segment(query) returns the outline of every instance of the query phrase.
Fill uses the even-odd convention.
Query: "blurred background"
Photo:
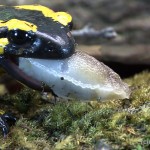
[[[77,49],[85,51],[91,55],[102,61],[111,67],[123,77],[128,77],[133,75],[137,73],[150,68],[150,42],[149,44],[150,34],[149,30],[150,28],[150,0],[92,0],[94,1],[88,0],[59,0],[55,1],[45,0],[1,0],[1,5],[8,5],[13,6],[11,5],[34,4],[41,4],[53,9],[55,11],[66,11],[70,13],[73,17],[73,21],[74,25],[73,30],[81,29],[88,25],[92,26],[94,29],[99,30],[108,27],[113,27],[119,35],[115,38],[110,40],[97,37],[90,37],[84,36],[80,37],[75,37],[77,45]]]

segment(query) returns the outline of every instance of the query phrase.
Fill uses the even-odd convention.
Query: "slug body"
[[[60,60],[41,59],[27,58],[20,57],[19,60],[19,68],[26,74],[32,78],[34,78],[39,81],[43,82],[48,85],[57,96],[63,98],[67,99],[88,100],[101,100],[113,98],[118,98],[120,99],[129,98],[130,91],[127,84],[123,82],[120,78],[118,74],[117,74],[111,69],[91,56],[88,55],[80,51],[76,51],[73,55],[68,58]]]

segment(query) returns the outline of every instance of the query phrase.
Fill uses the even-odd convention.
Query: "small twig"
[[[97,37],[109,39],[114,38],[118,35],[117,34],[114,28],[112,27],[108,27],[100,30],[96,30],[89,25],[84,26],[82,29],[77,30],[73,30],[72,33],[73,36],[76,37],[82,36],[91,37]]]

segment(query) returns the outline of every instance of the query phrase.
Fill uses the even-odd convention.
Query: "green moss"
[[[39,150],[46,149],[79,149],[85,149],[89,150],[94,149],[95,145],[98,145],[100,140],[104,139],[103,140],[114,149],[133,149],[137,150],[148,149],[150,142],[150,81],[150,72],[143,72],[143,73],[134,76],[134,77],[124,80],[131,85],[132,91],[131,96],[129,100],[119,100],[115,99],[99,103],[97,102],[93,102],[85,103],[77,101],[57,101],[55,105],[51,104],[51,97],[46,101],[42,99],[41,93],[25,88],[18,93],[14,95],[6,95],[2,97],[2,104],[0,110],[8,111],[8,109],[15,113],[19,118],[15,126],[11,127],[11,131],[5,141],[0,133],[0,149],[35,149]]]

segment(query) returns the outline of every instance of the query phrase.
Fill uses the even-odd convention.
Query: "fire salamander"
[[[38,90],[42,90],[42,85],[35,80],[31,80],[27,77],[16,67],[18,64],[18,58],[21,57],[29,58],[52,59],[62,59],[67,58],[73,54],[75,49],[75,43],[74,39],[71,34],[70,31],[72,27],[72,19],[71,15],[65,12],[56,12],[44,6],[38,5],[23,5],[21,6],[15,6],[11,7],[7,6],[0,6],[0,65],[11,75],[16,79],[28,86],[34,89]],[[4,114],[0,116],[0,128],[2,128],[5,137],[9,131],[7,123],[8,120],[17,120],[9,114]]]

